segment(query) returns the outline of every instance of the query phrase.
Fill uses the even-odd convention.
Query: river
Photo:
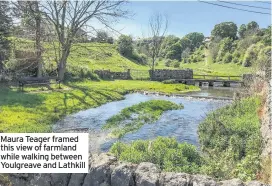
[[[184,94],[185,97],[176,97],[174,96],[170,97],[159,95],[147,95],[136,93],[126,95],[124,100],[116,101],[105,104],[96,108],[93,108],[76,113],[66,117],[55,124],[53,130],[56,132],[90,132],[90,152],[96,152],[107,151],[116,140],[109,137],[109,131],[104,131],[100,128],[105,124],[107,119],[116,114],[125,108],[141,102],[156,99],[168,100],[180,104],[180,103],[184,105],[184,109],[167,111],[163,113],[159,120],[151,124],[146,124],[136,132],[126,134],[120,141],[129,142],[139,139],[152,139],[158,136],[164,136],[175,137],[180,142],[186,142],[198,146],[198,140],[197,129],[200,122],[204,120],[207,114],[212,111],[231,103],[231,99],[235,90],[232,88],[222,88],[202,88],[202,91]]]

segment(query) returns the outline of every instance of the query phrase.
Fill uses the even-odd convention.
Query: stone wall
[[[128,70],[125,72],[112,72],[109,70],[95,70],[94,73],[95,73],[102,79],[120,79],[125,80],[132,79],[130,74],[130,70]]]
[[[162,81],[172,79],[193,79],[193,70],[191,69],[176,70],[164,69],[156,69],[154,72],[153,76],[153,80],[158,81]],[[149,71],[150,77],[152,76],[152,72],[151,70]]]
[[[139,165],[117,161],[117,159],[109,154],[104,153],[99,155],[93,155],[90,159],[90,168],[88,174],[10,174],[10,179],[12,182],[12,186],[266,186],[259,182],[255,181],[244,183],[237,179],[222,181],[218,182],[210,177],[202,175],[193,175],[182,173],[163,172],[154,164],[146,162],[140,163]]]

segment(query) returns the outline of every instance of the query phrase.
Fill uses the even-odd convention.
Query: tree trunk
[[[41,42],[41,16],[40,16],[38,3],[37,1],[33,1],[35,10],[34,14],[35,12],[36,16],[35,14],[36,28],[36,57],[38,66],[37,73],[37,77],[41,77],[42,75],[42,48],[40,40]]]
[[[154,76],[155,64],[155,59],[153,57],[152,62],[151,75],[151,80],[154,80]]]
[[[58,76],[59,80],[63,81],[64,80],[64,76],[66,71],[66,62],[70,52],[70,47],[72,46],[70,45],[64,49],[63,50],[60,61],[59,60],[58,71]]]

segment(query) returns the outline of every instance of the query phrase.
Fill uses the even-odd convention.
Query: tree
[[[151,62],[150,66],[151,70],[151,81],[153,78],[153,76],[155,68],[156,60],[159,56],[161,49],[162,41],[166,32],[168,25],[168,19],[160,14],[155,14],[151,16],[149,20],[149,32],[151,40],[151,42],[147,52],[149,57],[151,58]]]
[[[224,38],[228,37],[234,39],[236,39],[237,31],[237,25],[235,23],[231,22],[223,22],[219,24],[216,24],[214,28],[211,33],[212,38],[221,37],[219,38]]]
[[[132,55],[133,49],[133,45],[132,45],[133,43],[132,38],[131,36],[121,35],[118,40],[117,42],[118,48],[119,53],[124,56],[127,57],[131,57]]]
[[[195,50],[194,49],[199,47],[202,43],[204,39],[204,35],[202,33],[194,32],[192,33],[190,33],[185,36],[187,38],[191,41],[191,47],[190,45],[191,50]]]
[[[180,39],[177,37],[173,35],[169,35],[165,37],[162,42],[160,56],[162,57],[166,57],[166,54],[169,53],[170,47],[176,43],[179,42]]]
[[[4,69],[3,68],[3,61],[5,61],[8,57],[9,55],[10,43],[8,39],[8,37],[10,34],[11,21],[12,21],[9,13],[10,13],[9,1],[0,1],[0,70]]]
[[[84,28],[82,27],[87,26],[90,28],[94,27],[90,24],[90,20],[96,19],[106,26],[110,28],[110,23],[115,22],[118,18],[127,16],[127,11],[121,10],[121,6],[126,2],[124,1],[112,1],[106,0],[102,1],[98,1],[92,0],[94,1],[52,1],[42,2],[43,6],[43,12],[46,17],[50,23],[54,25],[55,31],[56,32],[61,49],[60,54],[60,58],[58,62],[58,75],[59,79],[63,80],[66,71],[67,61],[72,45],[75,41],[75,36],[78,30]]]
[[[177,42],[172,45],[170,45],[170,46],[167,53],[166,54],[165,58],[166,56],[166,58],[174,60],[175,59],[180,61],[181,57],[181,45],[179,41]]]
[[[187,49],[188,47],[190,50],[191,44],[191,40],[186,37],[184,37],[180,40],[181,46],[181,51],[183,51]]]
[[[259,29],[259,26],[257,22],[253,21],[249,22],[246,26],[247,33],[248,35],[252,35],[257,33]]]
[[[108,33],[104,31],[100,30],[102,31],[98,31],[96,35],[96,38],[97,42],[104,43],[102,42],[107,42],[108,38]]]
[[[247,29],[245,24],[242,24],[239,28],[238,33],[240,38],[244,38],[246,33],[246,31]]]
[[[41,21],[42,17],[39,6],[39,2],[37,1],[27,1],[25,2],[23,1],[17,3],[19,4],[19,5],[22,9],[25,17],[27,17],[27,19],[34,20],[35,24],[34,22],[35,33],[36,53],[37,67],[38,65],[37,72],[37,77],[41,77],[42,75],[42,54],[41,35]]]

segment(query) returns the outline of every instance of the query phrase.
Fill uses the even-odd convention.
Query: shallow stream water
[[[180,142],[187,142],[198,146],[198,140],[197,129],[200,122],[204,120],[206,114],[212,111],[231,103],[231,99],[235,90],[231,88],[205,88],[200,91],[184,94],[187,97],[170,97],[158,95],[147,95],[136,93],[126,95],[124,100],[116,101],[105,104],[96,108],[92,108],[87,110],[81,111],[75,114],[68,116],[54,125],[54,132],[84,132],[88,131],[90,134],[90,151],[93,152],[107,151],[116,140],[109,137],[109,131],[105,131],[101,130],[102,127],[111,116],[115,115],[125,108],[141,102],[156,99],[168,100],[180,104],[180,103],[184,105],[184,109],[167,111],[163,113],[159,120],[152,124],[146,124],[136,132],[126,134],[120,141],[129,142],[139,139],[152,139],[158,136],[164,136],[175,137]],[[216,98],[218,99],[211,99]]]

